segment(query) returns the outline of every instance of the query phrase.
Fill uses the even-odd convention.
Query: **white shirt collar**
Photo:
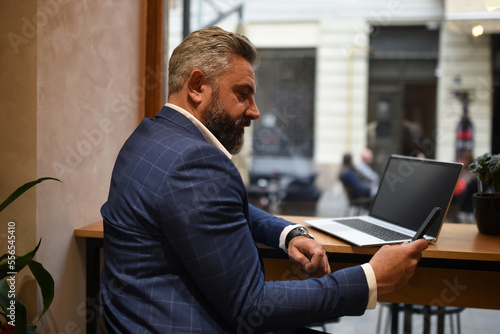
[[[180,107],[170,103],[166,103],[165,106],[172,108],[179,112],[185,116],[194,123],[194,124],[200,131],[208,143],[218,148],[230,159],[232,159],[232,156],[227,150],[211,132],[193,115],[187,111]]]

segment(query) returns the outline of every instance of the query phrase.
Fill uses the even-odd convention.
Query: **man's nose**
[[[260,118],[260,113],[256,103],[255,104],[255,100],[252,99],[252,103],[248,109],[247,110],[247,116],[251,117],[254,120],[256,120]]]

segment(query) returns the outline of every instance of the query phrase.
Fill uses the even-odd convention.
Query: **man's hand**
[[[290,241],[288,247],[288,252],[290,260],[301,266],[310,277],[321,277],[332,272],[331,270],[326,253],[324,250],[322,245],[311,239],[303,236],[297,236]]]
[[[428,242],[424,239],[420,239],[410,243],[405,243],[401,245],[391,246],[383,246],[372,258],[369,263],[372,267],[376,277],[378,294],[388,293],[396,290],[404,286],[414,274],[418,263],[422,256],[421,252],[428,247]]]

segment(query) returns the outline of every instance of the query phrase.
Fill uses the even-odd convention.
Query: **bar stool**
[[[437,318],[436,330],[437,334],[444,334],[445,316],[449,316],[451,334],[455,334],[455,323],[457,334],[461,334],[460,313],[465,309],[458,307],[448,307],[421,305],[402,304],[394,303],[381,303],[381,307],[378,318],[377,325],[377,334],[381,334],[381,324],[383,309],[388,307],[389,311],[385,328],[388,333],[389,321],[390,323],[391,334],[397,334],[399,329],[399,315],[401,311],[404,316],[403,334],[411,334],[412,330],[412,316],[415,314],[423,316],[423,334],[431,334],[432,316],[436,316]]]

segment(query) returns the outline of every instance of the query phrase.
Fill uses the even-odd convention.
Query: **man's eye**
[[[248,97],[248,93],[246,92],[240,92],[240,98],[238,98],[242,101],[246,100]]]

